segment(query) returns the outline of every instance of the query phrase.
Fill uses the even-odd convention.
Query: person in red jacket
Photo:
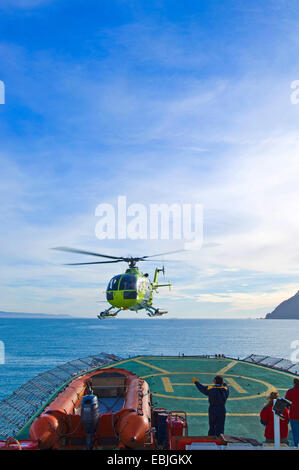
[[[295,378],[294,381],[294,387],[288,390],[285,396],[287,400],[291,401],[290,414],[290,423],[292,431],[294,443],[295,448],[299,445],[299,378]]]
[[[265,433],[264,433],[267,443],[274,443],[274,421],[273,404],[274,400],[279,397],[278,391],[274,391],[270,393],[268,398],[268,402],[266,406],[262,410],[260,414],[260,419],[261,423],[265,426]],[[288,433],[289,411],[287,407],[283,413],[284,419],[280,419],[280,439],[281,443],[285,443],[288,444]]]

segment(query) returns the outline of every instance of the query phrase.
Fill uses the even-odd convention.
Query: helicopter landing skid
[[[119,309],[113,312],[110,312],[111,308],[102,312],[98,315],[96,316],[101,320],[110,317],[116,317],[117,315],[121,310],[122,309]]]
[[[149,307],[147,307],[146,310],[149,317],[161,316],[168,313],[168,311],[164,310],[157,309]]]

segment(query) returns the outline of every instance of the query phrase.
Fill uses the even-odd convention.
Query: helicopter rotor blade
[[[160,260],[142,259],[141,257],[140,261],[145,262],[159,263],[170,262],[180,262],[182,261],[174,260]]]
[[[177,253],[187,251],[185,250],[174,250],[176,251],[171,251],[158,254],[150,255],[145,256],[141,257],[141,261],[142,260],[146,258],[149,258],[158,256],[162,256],[164,255]]]
[[[103,264],[108,264],[113,263],[124,262],[124,260],[120,259],[121,260],[105,261],[95,262],[91,262],[73,263],[64,263],[65,266],[85,265]]]
[[[53,250],[68,252],[73,253],[82,254],[100,257],[108,258],[109,259],[122,260],[125,258],[118,256],[114,256],[101,254],[99,253],[91,252],[83,250],[75,249],[67,247],[54,247]]]
[[[113,261],[86,262],[88,263],[83,262],[75,263],[64,263],[69,266],[74,265],[85,265],[113,263],[126,262],[133,266],[135,263],[140,262],[146,261],[150,262],[163,262],[167,260],[151,260],[150,258],[186,251],[187,250],[179,250],[166,252],[158,254],[142,256],[141,257],[125,256],[127,257],[107,255],[88,251],[84,250],[67,247],[54,247],[53,250],[86,255],[99,257],[106,258]]]

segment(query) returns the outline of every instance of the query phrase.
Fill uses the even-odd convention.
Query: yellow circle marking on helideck
[[[229,399],[230,401],[235,400],[240,400],[255,399],[267,396],[271,391],[276,390],[274,386],[266,382],[259,379],[248,377],[243,376],[239,375],[227,374],[227,377],[240,378],[251,381],[259,383],[266,387],[265,391],[260,393],[260,394],[248,396],[238,397],[230,397]],[[193,372],[189,371],[187,372],[168,372],[167,374],[163,373],[151,374],[141,377],[144,379],[151,377],[171,375],[215,375],[215,373],[207,372]],[[158,397],[168,398],[182,400],[192,400],[194,401],[207,400],[207,398],[196,397],[178,396],[164,394],[158,393],[153,392],[152,395]]]

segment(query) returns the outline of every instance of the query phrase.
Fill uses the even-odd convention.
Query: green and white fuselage
[[[151,283],[148,277],[139,272],[138,268],[134,267],[135,268],[128,268],[124,274],[117,275],[112,278],[107,286],[106,295],[107,301],[114,307],[123,309],[138,310],[143,308],[147,305],[152,305],[152,290]]]
[[[111,307],[97,316],[101,319],[110,316],[116,316],[119,311],[124,310],[138,311],[139,310],[145,309],[149,316],[159,316],[168,312],[152,308],[153,292],[159,287],[166,286],[170,287],[170,283],[164,284],[158,284],[158,278],[160,269],[156,268],[153,282],[150,281],[148,274],[141,273],[135,265],[134,267],[129,267],[124,273],[115,276],[109,281],[106,292],[106,298]],[[113,308],[118,309],[113,312]]]
[[[55,250],[92,256],[105,259],[105,261],[99,261],[72,263],[66,263],[71,266],[94,265],[100,265],[110,263],[115,263],[126,262],[129,266],[125,273],[114,276],[109,282],[106,291],[106,298],[110,305],[110,307],[99,314],[97,318],[101,319],[112,316],[114,317],[122,310],[130,310],[136,312],[144,308],[149,316],[159,316],[168,312],[152,307],[153,290],[155,291],[160,287],[168,286],[170,289],[170,282],[166,284],[158,284],[159,271],[164,273],[164,266],[162,269],[156,268],[153,282],[150,281],[148,274],[144,274],[140,272],[136,265],[137,262],[150,261],[151,258],[168,254],[176,253],[177,251],[135,257],[131,256],[120,256],[110,255],[89,251],[67,247],[56,247]]]

